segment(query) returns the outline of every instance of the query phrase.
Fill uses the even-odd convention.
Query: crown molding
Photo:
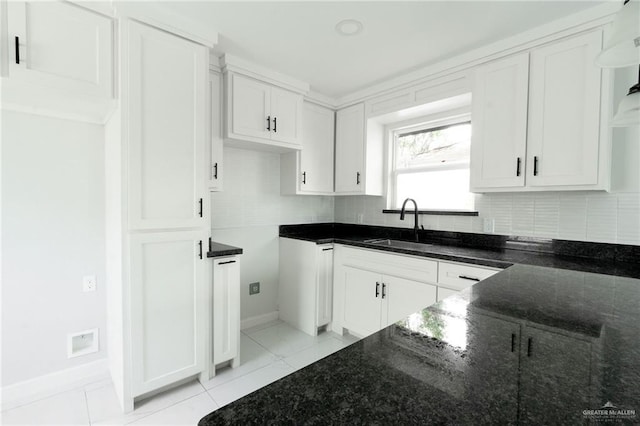
[[[296,79],[286,75],[230,54],[225,54],[220,59],[220,65],[223,72],[233,72],[242,74],[286,89],[292,91],[305,95],[309,92],[310,87],[308,83]]]

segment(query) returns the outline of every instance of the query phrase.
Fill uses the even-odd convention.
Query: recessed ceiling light
[[[339,22],[335,27],[336,31],[340,34],[346,36],[351,36],[356,35],[362,32],[363,28],[363,24],[359,21],[352,19],[347,19]]]

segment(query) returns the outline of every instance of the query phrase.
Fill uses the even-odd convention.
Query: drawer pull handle
[[[357,177],[356,181],[357,185],[360,185],[360,172],[357,172]]]
[[[269,115],[267,118],[267,131],[271,131],[271,118]]]
[[[237,262],[235,260],[231,260],[229,261],[219,262],[218,265],[230,264],[235,263]]]
[[[375,296],[376,298],[378,297],[380,293],[379,292],[380,283],[378,282],[376,282]]]
[[[517,165],[516,176],[520,176],[521,172],[521,158],[519,157],[517,157]]]
[[[333,248],[323,248],[322,251],[328,251],[333,250]]]
[[[302,183],[305,184],[306,184],[306,171],[302,173]]]
[[[273,129],[274,133],[277,132],[277,117],[274,117],[273,120]]]
[[[384,299],[386,295],[386,284],[383,283],[382,286],[382,299]]]
[[[538,175],[538,157],[536,156],[534,156],[534,168],[533,175],[536,176]]]
[[[480,280],[479,278],[467,276],[465,275],[459,275],[459,278],[462,279],[469,280],[477,282],[481,281]]]
[[[216,181],[218,178],[218,165],[217,161],[214,165],[214,174],[213,176]]]
[[[198,244],[199,246],[199,259],[203,259],[203,243],[201,239]]]

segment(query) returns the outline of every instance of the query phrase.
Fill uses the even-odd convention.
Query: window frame
[[[436,130],[453,126],[459,124],[471,124],[471,113],[465,109],[465,112],[457,111],[451,111],[435,115],[424,116],[413,120],[409,123],[395,123],[387,127],[388,141],[388,175],[387,184],[388,188],[387,195],[387,208],[391,210],[401,208],[395,205],[397,190],[397,177],[402,174],[421,173],[435,171],[470,169],[470,157],[468,161],[459,161],[442,164],[437,164],[408,168],[396,169],[396,160],[397,150],[396,146],[397,138],[408,133]]]

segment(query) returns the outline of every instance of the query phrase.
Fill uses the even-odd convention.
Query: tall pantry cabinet
[[[209,52],[205,46],[134,20],[122,19],[120,23],[120,76],[119,111],[106,125],[107,234],[108,306],[109,324],[108,339],[110,368],[118,396],[125,412],[132,411],[134,399],[162,387],[199,374],[205,369],[205,338],[209,267],[206,256],[210,219],[205,174],[209,92],[208,70]]]

